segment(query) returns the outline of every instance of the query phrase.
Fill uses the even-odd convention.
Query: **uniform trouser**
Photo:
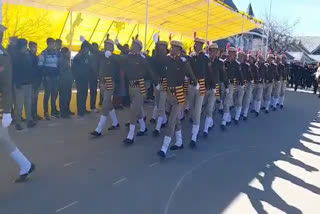
[[[70,110],[70,104],[72,93],[72,84],[65,82],[61,82],[59,86],[59,96],[60,106],[61,116],[67,116],[69,114]]]
[[[221,109],[221,111],[224,107],[224,102],[226,91],[224,83],[220,83],[220,104],[219,109]]]
[[[2,150],[2,148],[4,149],[9,153],[7,154],[11,154],[16,148],[16,145],[15,144],[11,139],[8,132],[8,128],[3,128],[5,127],[0,126],[0,146]]]
[[[97,89],[97,85],[98,83],[97,78],[92,77],[89,79],[90,95],[90,106],[91,110],[96,109],[96,105]]]
[[[277,107],[276,106],[279,101],[279,99],[281,88],[281,81],[276,81],[274,84],[274,85],[272,93],[272,101],[273,107]]]
[[[252,96],[252,93],[254,88],[253,84],[249,83],[250,84],[247,84],[244,90],[243,105],[243,113],[245,117],[247,117],[249,109]]]
[[[318,90],[318,81],[319,80],[315,79],[313,81],[313,86],[314,94],[316,94]]]
[[[14,86],[16,102],[15,112],[16,118],[16,122],[17,124],[21,123],[21,119],[23,110],[23,106],[24,106],[26,114],[27,120],[28,122],[33,120],[31,112],[31,107],[32,89],[32,85],[30,84],[26,85],[21,85],[20,87]]]
[[[200,90],[198,90],[194,87],[190,87],[192,88],[189,88],[190,100],[189,104],[192,110],[192,113],[193,125],[200,125],[200,120],[202,107],[204,96],[200,94]]]
[[[100,95],[99,99],[100,97],[99,101],[99,105],[101,106],[103,102],[103,94],[102,96],[103,91],[102,93],[104,85],[102,83],[103,87],[101,87],[101,84],[99,80],[99,84],[100,88],[99,86],[100,90]]]
[[[280,105],[284,105],[285,92],[287,84],[287,81],[286,80],[282,80],[281,82],[280,93],[280,102],[279,100],[280,104]]]
[[[205,107],[204,108],[204,113],[206,117],[212,117],[213,115],[214,109],[215,111],[216,94],[216,89],[209,89],[208,91],[207,89],[206,95],[205,95],[203,103]]]
[[[235,104],[234,102],[236,109],[235,120],[239,120],[242,108],[244,93],[244,87],[240,85],[239,86],[238,84],[237,89],[234,95],[235,100],[234,98]]]
[[[100,84],[100,88],[102,93],[103,98],[102,109],[102,115],[104,116],[108,116],[109,112],[113,109],[114,109],[113,103],[112,100],[113,95],[114,91],[115,90],[109,90],[105,89],[104,84]]]
[[[234,89],[232,84],[229,84],[227,90],[228,88],[228,93],[226,89],[226,91],[224,101],[224,107],[223,112],[224,110],[222,121],[222,125],[226,125],[227,122],[231,122],[231,119],[230,108],[233,102],[232,100],[233,100]]]
[[[88,80],[82,79],[78,80],[76,80],[77,94],[77,103],[78,115],[83,117],[86,111],[86,102],[88,94]]]
[[[261,103],[263,99],[263,84],[261,83],[257,83],[255,86],[255,91],[254,106],[255,111],[258,113],[260,112],[261,104]]]
[[[193,95],[193,90],[194,86],[190,84],[188,86],[188,91],[186,105],[186,109],[191,110],[192,110],[192,106],[191,104],[193,99],[194,93]]]
[[[178,103],[177,98],[171,94],[169,93],[167,93],[167,102],[169,106],[170,110],[170,114],[168,120],[168,127],[166,131],[165,136],[167,136],[171,138],[174,136],[175,131],[177,131],[181,130],[181,123],[179,117],[180,112],[183,105]]]
[[[33,119],[37,119],[38,110],[37,105],[38,107],[38,96],[41,83],[41,80],[37,80],[32,86],[32,99],[31,108],[31,112]]]
[[[137,119],[142,119],[143,117],[143,113],[144,109],[143,108],[144,98],[139,87],[131,87],[130,85],[129,89],[129,93],[131,101],[130,114],[130,124],[135,124]]]
[[[273,83],[268,83],[265,85],[264,92],[264,98],[265,106],[266,110],[269,110],[271,98],[273,86]]]
[[[54,76],[48,76],[44,78],[43,83],[45,92],[44,97],[44,105],[43,103],[44,109],[44,113],[48,113],[48,103],[50,96],[51,98],[51,112],[57,111],[56,110],[56,101],[58,93],[58,78]]]
[[[160,90],[160,93],[158,107],[158,116],[162,116],[163,117],[165,116],[166,104],[167,96],[167,92],[163,90]]]

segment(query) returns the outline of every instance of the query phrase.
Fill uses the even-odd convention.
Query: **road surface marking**
[[[159,164],[159,162],[155,162],[149,165],[149,167],[151,167],[155,166]]]
[[[167,157],[169,159],[177,156],[174,154],[172,154]]]
[[[113,185],[116,185],[127,180],[128,179],[124,177],[124,178],[121,179],[113,183]]]
[[[78,163],[77,161],[72,161],[74,162],[71,162],[64,164],[64,168],[65,167]]]
[[[65,209],[69,208],[69,207],[73,206],[79,202],[77,201],[75,201],[71,203],[64,207],[57,210],[56,209],[56,213],[58,213],[64,210]]]
[[[228,153],[232,153],[240,150],[233,149],[235,150],[230,150],[219,153],[216,154],[206,159],[205,159],[198,164],[193,167],[182,176],[177,183],[173,189],[169,197],[165,207],[164,214],[168,214],[169,208],[172,200],[176,192],[179,188],[183,182],[186,177],[191,174],[200,167],[204,164],[205,164],[211,160],[220,156],[224,155]]]

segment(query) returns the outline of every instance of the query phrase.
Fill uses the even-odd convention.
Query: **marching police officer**
[[[267,68],[265,74],[265,82],[264,95],[264,99],[265,113],[269,114],[269,110],[271,101],[271,97],[273,88],[274,76],[276,68],[276,64],[274,62],[274,55],[269,53],[267,61],[265,64],[265,65]]]
[[[226,127],[226,125],[231,123],[231,117],[230,108],[233,102],[234,87],[236,87],[240,79],[242,79],[241,75],[240,74],[240,64],[236,61],[236,57],[237,51],[234,47],[230,47],[227,51],[228,51],[227,59],[225,61],[225,69],[227,76],[227,80],[228,86],[226,86],[225,93],[224,103],[223,116],[221,124],[221,128],[223,131]]]
[[[10,57],[8,53],[5,50],[2,45],[3,34],[6,29],[7,28],[0,24],[0,119],[1,123],[0,130],[0,148],[6,150],[19,166],[20,170],[20,175],[16,182],[24,182],[28,180],[28,176],[35,170],[35,165],[28,160],[24,155],[17,147],[10,137],[8,132],[8,128],[12,121],[11,113],[12,101],[12,69]]]
[[[170,114],[168,120],[168,128],[163,141],[163,144],[160,151],[159,150],[157,154],[161,157],[165,157],[170,144],[172,138],[175,133],[176,137],[176,143],[169,149],[174,150],[182,149],[183,147],[181,128],[181,122],[180,124],[179,114],[183,105],[185,102],[185,98],[183,86],[185,76],[187,75],[191,78],[193,86],[197,84],[197,81],[189,64],[185,58],[180,56],[182,51],[183,47],[182,43],[178,41],[172,41],[171,46],[172,48],[170,56],[164,58],[163,60],[167,67],[168,68],[167,73],[167,102],[171,109]]]
[[[282,55],[282,60],[281,64],[284,68],[282,69],[280,74],[281,78],[280,96],[280,100],[279,101],[281,110],[284,107],[285,93],[288,77],[290,73],[290,65],[291,64],[287,63],[287,58],[285,54]]]
[[[213,127],[214,124],[213,119],[213,113],[215,109],[216,101],[217,97],[221,94],[219,94],[220,84],[220,73],[224,74],[225,73],[224,68],[224,61],[218,57],[219,50],[217,45],[218,44],[214,43],[209,46],[209,58],[210,56],[209,65],[209,72],[207,73],[206,80],[206,90],[207,88],[206,94],[204,100],[204,104],[205,108],[204,110],[205,116],[205,120],[204,129],[203,131],[204,137],[207,137],[208,135],[209,130]]]
[[[95,130],[90,134],[97,137],[102,135],[101,133],[107,121],[108,113],[112,119],[112,126],[107,129],[109,130],[113,130],[119,127],[119,123],[116,114],[112,101],[112,97],[114,93],[115,86],[115,82],[119,81],[120,75],[120,70],[119,66],[117,62],[117,56],[113,54],[114,48],[114,42],[108,38],[104,43],[104,56],[100,59],[99,70],[99,76],[100,88],[102,91],[103,98],[102,109],[102,114],[99,121],[98,125]]]
[[[194,46],[195,54],[191,55],[190,64],[198,81],[198,85],[195,87],[190,87],[189,93],[190,93],[189,99],[189,104],[192,110],[192,119],[193,123],[192,130],[192,136],[190,144],[190,148],[195,148],[197,140],[198,132],[199,134],[200,123],[201,111],[204,97],[206,93],[205,78],[208,72],[209,67],[208,65],[209,59],[203,51],[203,47],[205,40],[196,37]]]
[[[130,114],[130,120],[129,131],[127,137],[122,143],[128,144],[132,144],[134,141],[135,125],[137,118],[140,126],[140,130],[137,134],[137,136],[143,136],[147,131],[146,125],[144,120],[143,109],[143,99],[146,94],[146,90],[144,80],[146,74],[149,74],[151,78],[154,82],[158,81],[157,77],[151,69],[147,62],[146,57],[141,53],[142,47],[142,42],[137,39],[134,39],[133,43],[129,54],[125,56],[121,56],[120,60],[120,64],[123,68],[128,81],[129,81],[129,92],[131,101]]]
[[[252,59],[250,63],[251,65],[251,70],[253,74],[253,77],[255,85],[254,107],[256,117],[258,117],[260,112],[262,100],[263,100],[264,80],[264,76],[266,72],[267,67],[266,67],[264,59],[262,55],[260,54],[258,54],[258,60],[254,65]]]
[[[273,110],[276,111],[277,107],[278,102],[279,104],[279,99],[281,87],[281,73],[283,72],[284,66],[281,65],[281,56],[279,55],[277,55],[275,65],[276,63],[276,69],[273,70],[274,74],[274,85],[272,95],[272,102]]]
[[[245,86],[244,90],[243,105],[243,120],[247,120],[250,104],[252,97],[253,87],[254,89],[253,71],[256,67],[255,66],[255,59],[254,55],[250,54],[248,55],[249,61],[250,62],[245,62],[241,64],[243,73]]]
[[[238,54],[238,60],[236,60],[236,63],[238,63],[240,68],[241,69],[235,70],[235,76],[234,83],[235,89],[236,89],[234,94],[235,114],[235,124],[238,124],[240,117],[242,108],[242,104],[244,95],[244,73],[247,73],[249,68],[249,67],[246,63],[246,55],[243,51],[239,51]]]

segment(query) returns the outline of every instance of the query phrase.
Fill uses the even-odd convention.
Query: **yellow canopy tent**
[[[146,48],[151,50],[153,46],[152,35],[156,32],[160,32],[160,36],[161,40],[169,40],[169,34],[172,34],[172,39],[182,40],[186,49],[192,46],[192,42],[195,31],[198,37],[206,38],[211,41],[250,31],[250,30],[260,27],[261,21],[255,19],[244,13],[237,12],[217,0],[104,0],[3,0],[4,4],[2,9],[3,17],[3,23],[9,28],[5,35],[5,43],[8,43],[8,36],[14,36],[23,37],[29,40],[36,41],[41,49],[45,48],[45,41],[47,37],[60,38],[65,46],[72,46],[72,50],[78,50],[81,43],[79,37],[82,35],[91,42],[97,42],[100,46],[108,33],[111,39],[118,38],[122,44],[131,43],[131,37],[139,33],[139,39],[145,43]],[[146,20],[148,24],[147,33],[145,33]],[[148,16],[145,15],[148,10]]]

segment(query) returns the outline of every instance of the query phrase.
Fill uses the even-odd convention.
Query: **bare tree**
[[[299,24],[300,20],[298,19],[292,22],[290,22],[287,20],[281,20],[276,17],[271,16],[270,18],[269,14],[265,13],[263,21],[264,21],[264,23],[263,30],[265,35],[268,35],[268,48],[273,52],[277,52],[279,53],[287,50],[289,46],[294,44],[296,41],[296,39],[293,33],[295,27]]]
[[[51,29],[51,22],[49,14],[45,10],[40,10],[35,14],[34,10],[27,8],[14,5],[5,4],[3,9],[3,13],[4,21],[9,28],[6,32],[6,38],[15,36],[21,38],[25,38],[31,41],[41,41],[49,35],[52,35]]]

